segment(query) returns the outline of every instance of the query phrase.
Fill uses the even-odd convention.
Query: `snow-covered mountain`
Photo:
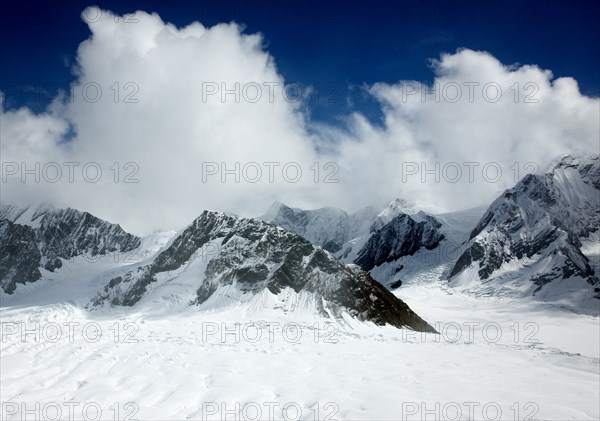
[[[428,283],[449,280],[449,285],[481,295],[504,295],[528,297],[565,304],[574,309],[597,308],[600,296],[599,268],[600,260],[600,157],[594,155],[578,158],[567,156],[557,161],[547,173],[526,176],[513,188],[506,191],[486,209],[478,208],[443,214],[430,215],[408,200],[396,199],[383,209],[368,207],[352,214],[333,208],[303,210],[276,203],[259,219],[247,219],[206,211],[180,234],[159,234],[142,239],[127,233],[118,226],[73,209],[57,209],[47,205],[24,208],[0,205],[0,286],[5,293],[12,294],[18,284],[32,283],[60,269],[67,260],[80,256],[105,255],[114,251],[135,251],[138,265],[125,264],[95,271],[95,298],[88,297],[89,308],[136,305],[140,301],[174,302],[208,308],[242,302],[249,306],[295,310],[302,309],[334,317],[347,313],[360,319],[400,326],[419,326],[419,322],[393,318],[397,312],[404,312],[403,304],[396,303],[381,285],[394,289],[405,283]]]
[[[10,204],[0,204],[0,220],[6,219],[14,223],[21,225],[26,225],[34,228],[38,227],[42,217],[47,213],[55,210],[55,208],[52,204],[46,203],[41,203],[40,205],[21,207]]]
[[[381,283],[393,289],[405,282],[450,281],[449,285],[462,288],[480,295],[501,295],[532,296],[537,299],[562,303],[574,309],[597,308],[600,295],[600,284],[598,280],[600,257],[600,174],[598,155],[578,157],[566,156],[557,160],[546,173],[526,176],[513,188],[506,191],[487,208],[476,208],[443,214],[425,213],[409,200],[396,199],[380,212],[373,212],[373,206],[353,231],[348,214],[339,209],[311,210],[292,209],[280,204],[273,206],[263,219],[302,235],[316,245],[337,244],[333,251],[344,262],[357,264]],[[338,219],[324,218],[325,214],[336,215]]]
[[[598,155],[578,158],[567,156],[562,159],[545,174],[527,175],[513,188],[506,191],[492,203],[471,233],[466,249],[459,258],[450,273],[451,284],[462,286],[481,292],[500,294],[533,295],[543,299],[559,300],[566,299],[571,302],[582,302],[587,301],[596,306],[599,302],[590,297],[600,298],[600,284],[598,278],[598,257],[599,253],[598,232],[600,228],[600,159]]]
[[[177,295],[174,299],[188,305],[206,309],[232,304],[259,307],[280,307],[286,311],[307,310],[340,320],[346,314],[361,320],[431,332],[435,331],[405,304],[358,267],[345,265],[328,252],[298,235],[259,220],[234,217],[215,212],[205,211],[149,263],[112,279],[87,306],[91,309],[104,306],[132,306],[142,301],[150,301],[167,293]]]
[[[414,203],[405,199],[394,199],[385,208],[378,210],[373,206],[362,209],[351,215],[340,209],[328,208],[309,210],[288,207],[280,203],[275,203],[261,219],[303,236],[315,245],[325,248],[346,263],[353,263],[368,271],[395,261],[405,256],[411,256],[420,250],[433,250],[445,237],[441,230],[441,222],[434,217],[419,210]],[[397,271],[377,270],[371,274],[379,281],[387,285],[394,282],[393,278]]]
[[[423,228],[427,224],[426,230],[432,237],[436,237],[432,228],[439,228],[439,223],[425,213],[417,211],[414,203],[404,199],[395,199],[382,210],[378,210],[373,206],[366,207],[354,213],[350,214],[341,209],[331,207],[309,210],[289,207],[276,201],[265,214],[258,218],[264,221],[271,223],[304,237],[312,243],[329,251],[347,262],[354,262],[369,271],[373,266],[369,263],[364,265],[356,261],[359,255],[367,255],[376,251],[364,249],[365,243],[375,234],[380,232],[385,227],[383,236],[390,240],[390,232],[404,223],[394,219],[399,216],[403,216],[402,221],[412,226],[419,225]],[[383,240],[379,238],[371,246],[381,245]],[[411,239],[399,238],[400,242]],[[361,261],[369,259],[364,256]],[[403,236],[404,232],[396,234]]]
[[[300,235],[311,242],[333,253],[338,253],[347,242],[367,232],[378,215],[374,207],[366,207],[350,215],[343,210],[331,207],[311,210],[306,210],[289,207],[276,201],[265,214],[258,218],[264,221],[277,225],[293,233]]]
[[[44,205],[21,208],[11,205],[0,205],[0,286],[4,292],[11,294],[19,283],[35,282],[42,277],[40,268],[52,272],[62,266],[63,261],[81,255],[96,256],[118,251],[127,252],[136,249],[140,244],[140,238],[126,232],[118,225],[100,219],[88,213],[72,209],[60,209],[44,204]]]
[[[397,216],[403,214],[414,214],[418,212],[415,202],[401,198],[396,198],[389,203],[384,209],[379,212],[369,228],[372,232],[381,229],[385,225],[392,221]]]
[[[259,220],[234,217],[221,213],[205,211],[189,226],[178,234],[154,234],[141,239],[125,232],[118,226],[73,209],[57,209],[46,205],[23,209],[5,204],[0,210],[4,219],[0,220],[0,284],[5,294],[13,295],[19,284],[42,284],[46,294],[68,302],[86,302],[88,309],[93,310],[103,307],[123,307],[146,303],[155,310],[176,305],[178,309],[211,310],[243,305],[247,310],[260,313],[262,309],[279,309],[285,312],[304,312],[310,315],[343,320],[348,317],[383,325],[406,327],[419,331],[436,332],[433,328],[412,311],[409,307],[357,266],[346,265],[322,248],[316,247],[300,236]],[[107,255],[114,251],[123,252],[133,251],[134,261],[113,261],[110,257],[101,261],[81,257]],[[35,293],[35,289],[26,288],[22,294]],[[48,293],[48,282],[57,286]],[[78,295],[71,290],[81,290]]]

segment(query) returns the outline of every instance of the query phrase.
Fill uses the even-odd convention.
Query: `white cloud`
[[[376,84],[368,91],[383,104],[385,127],[375,127],[359,113],[348,117],[344,128],[314,124],[302,111],[307,104],[284,98],[295,94],[294,90],[283,91],[284,78],[278,72],[273,58],[265,51],[260,34],[246,35],[237,24],[222,24],[207,28],[197,22],[180,29],[162,21],[158,15],[139,12],[129,18],[138,23],[126,23],[104,10],[101,18],[89,24],[92,36],[80,44],[77,55],[77,84],[73,85],[70,101],[52,105],[45,114],[36,115],[25,109],[1,112],[2,162],[24,162],[31,169],[37,161],[53,177],[52,161],[61,164],[64,170],[59,182],[20,182],[18,173],[2,183],[2,201],[46,200],[90,211],[139,234],[153,229],[181,227],[205,209],[220,209],[253,216],[263,212],[275,199],[298,206],[338,206],[349,209],[404,196],[449,210],[490,200],[497,191],[515,183],[511,163],[543,162],[567,152],[598,152],[598,100],[580,95],[575,80],[564,78],[553,80],[551,73],[532,66],[506,67],[488,53],[465,50],[446,55],[432,64],[442,96],[437,103],[432,95],[406,94],[425,87],[414,83]],[[450,162],[458,163],[465,173],[458,183],[421,183],[421,173],[402,176],[402,163],[426,163],[432,169],[437,160],[441,168]],[[260,165],[262,176],[258,183],[235,182],[230,174],[224,184],[216,174],[203,181],[202,162],[225,162],[229,169],[254,162]],[[500,162],[504,176],[497,184],[483,181],[480,167],[489,162]],[[81,170],[85,163],[98,163],[104,173],[97,183],[85,182]],[[298,163],[303,172],[298,183],[285,181],[281,168],[287,163]],[[499,102],[486,102],[480,90],[487,83],[495,83],[503,89]],[[209,89],[232,88],[239,83],[239,102],[229,93],[223,103],[219,94],[203,95]],[[469,182],[463,162],[480,162],[473,183]],[[536,103],[524,103],[526,82],[537,88]],[[322,182],[334,167],[324,167],[328,161],[338,164],[337,183]],[[79,162],[71,184],[64,162]],[[138,183],[123,183],[123,178],[137,169]],[[468,97],[468,82],[478,83],[472,104]],[[276,162],[273,183],[264,162]],[[516,81],[521,89],[517,104],[511,89]],[[462,88],[462,99],[451,103],[456,87]],[[314,162],[319,162],[319,183],[314,183]],[[254,178],[256,166],[248,165],[246,176]],[[63,140],[71,127],[75,133],[69,141]],[[118,184],[115,180],[115,162],[119,163]],[[290,166],[288,176],[293,178],[295,171]],[[405,164],[404,168],[414,170],[414,164]],[[259,87],[262,96],[254,102]],[[93,166],[87,176],[96,175]]]
[[[374,128],[359,115],[351,116],[349,123],[353,126],[349,136],[338,131],[327,135],[341,140],[339,161],[341,167],[349,170],[342,178],[355,187],[352,194],[368,197],[372,195],[398,195],[416,199],[443,209],[455,209],[489,202],[500,191],[511,186],[527,172],[543,171],[547,162],[559,155],[569,153],[599,153],[599,100],[580,95],[576,82],[570,78],[552,79],[552,74],[535,66],[504,66],[490,54],[465,49],[453,54],[446,54],[432,64],[436,77],[432,86],[406,81],[393,85],[380,83],[372,86],[370,92],[382,102],[386,126],[381,130]],[[435,182],[435,174],[440,175],[440,182]],[[501,177],[497,177],[497,169],[501,169]],[[458,178],[458,167],[462,173]]]

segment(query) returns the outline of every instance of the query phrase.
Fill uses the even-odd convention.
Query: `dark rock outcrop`
[[[394,261],[403,256],[412,255],[421,248],[432,249],[436,247],[444,237],[439,229],[441,225],[436,219],[428,215],[418,222],[407,214],[400,214],[382,227],[375,231],[358,254],[355,263],[365,270],[370,270],[384,263]]]

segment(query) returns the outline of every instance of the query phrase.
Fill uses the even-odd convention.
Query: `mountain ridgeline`
[[[258,219],[240,218],[206,210],[178,235],[159,233],[142,238],[127,233],[119,226],[74,209],[57,209],[47,205],[23,208],[7,205],[0,205],[0,287],[5,297],[20,292],[19,285],[43,282],[47,279],[64,279],[71,269],[69,260],[81,256],[102,256],[114,252],[134,252],[144,258],[134,264],[122,263],[95,267],[86,283],[94,291],[85,295],[88,309],[135,306],[172,300],[185,308],[204,310],[240,304],[286,311],[308,310],[313,314],[336,318],[348,316],[361,320],[424,331],[434,330],[384,286],[394,289],[406,282],[428,283],[439,281],[474,294],[531,298],[558,303],[576,311],[600,312],[600,282],[598,277],[600,260],[600,156],[592,155],[580,157],[564,156],[545,173],[526,176],[512,188],[505,191],[489,206],[442,214],[428,214],[407,200],[397,199],[381,210],[371,206],[350,214],[335,208],[303,210],[276,203]]]
[[[276,201],[266,213],[258,219],[274,224],[303,237],[313,243],[334,254],[339,252],[348,241],[367,231],[377,216],[377,212],[374,207],[367,207],[353,214],[349,214],[341,209],[331,208],[326,208],[311,210],[306,210],[291,208]]]
[[[580,157],[564,156],[545,173],[525,176],[515,187],[506,191],[492,203],[473,227],[473,211],[431,215],[418,210],[409,201],[397,199],[378,214],[371,207],[350,215],[340,210],[328,208],[307,211],[276,204],[261,218],[304,236],[315,244],[324,247],[335,244],[330,250],[344,262],[357,264],[380,282],[393,288],[402,284],[403,276],[431,280],[435,271],[438,280],[448,281],[449,285],[468,289],[477,294],[493,295],[530,296],[550,301],[570,301],[573,310],[584,304],[597,309],[600,287],[598,279],[600,259],[600,159],[598,154]],[[363,216],[350,231],[348,221]]]
[[[413,209],[413,205],[406,200],[396,199],[380,212],[373,207],[366,207],[351,215],[340,209],[330,208],[307,210],[291,208],[276,202],[267,213],[260,218],[304,237],[313,243],[333,253],[339,258],[348,263],[353,263],[368,271],[386,262],[392,262],[403,256],[412,255],[420,249],[434,249],[445,236],[440,232],[441,223],[434,217],[421,212],[409,215],[405,210]]]

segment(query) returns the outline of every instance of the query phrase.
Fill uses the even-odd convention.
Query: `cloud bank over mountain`
[[[141,12],[121,17],[92,7],[81,13],[92,34],[79,45],[71,92],[53,102],[42,115],[28,109],[8,110],[1,106],[0,122],[3,202],[23,203],[44,200],[89,211],[137,233],[182,226],[206,209],[225,210],[251,216],[263,213],[275,199],[302,208],[333,206],[354,210],[369,204],[386,202],[395,197],[409,197],[445,211],[485,203],[529,172],[542,172],[549,161],[565,153],[598,153],[599,99],[583,96],[572,78],[554,78],[551,72],[532,65],[505,65],[486,52],[463,49],[431,61],[433,85],[404,80],[395,84],[377,83],[364,89],[382,105],[384,126],[376,125],[360,113],[344,116],[338,124],[317,123],[310,120],[310,90],[286,84],[260,34],[247,34],[236,22],[207,27],[195,22],[181,29],[162,21],[158,15]],[[129,210],[144,208],[143,216]]]

